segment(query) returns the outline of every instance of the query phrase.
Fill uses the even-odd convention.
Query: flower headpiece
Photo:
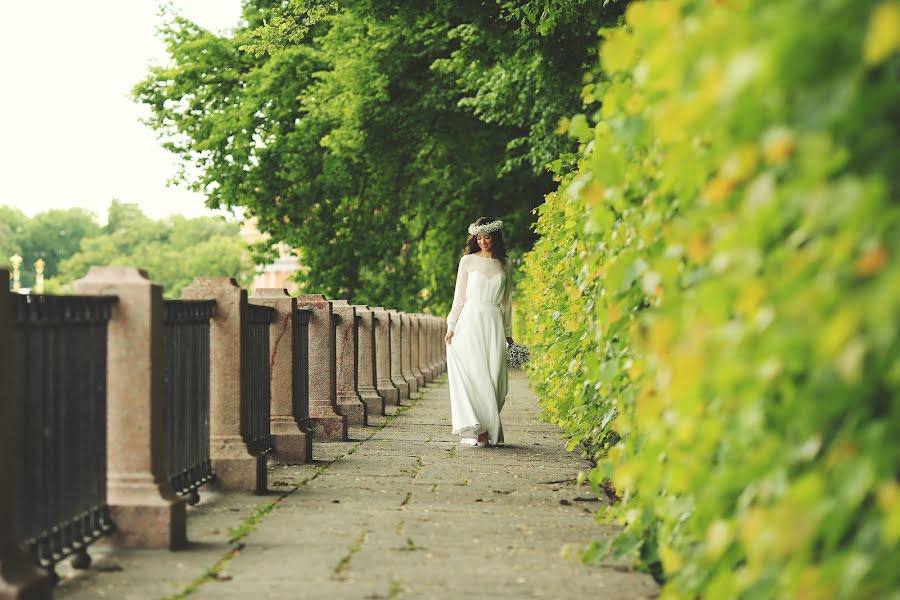
[[[496,220],[491,222],[478,225],[474,223],[470,224],[468,228],[468,234],[477,236],[479,234],[488,233],[492,233],[501,229],[504,223],[500,220]]]

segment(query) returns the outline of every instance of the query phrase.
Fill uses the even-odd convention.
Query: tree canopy
[[[300,250],[305,289],[360,302],[386,303],[410,310],[446,310],[451,299],[455,265],[464,242],[466,225],[482,214],[505,220],[508,245],[515,256],[532,245],[531,212],[554,183],[544,166],[574,145],[554,133],[560,116],[579,109],[582,73],[595,54],[597,28],[616,19],[621,6],[590,2],[547,2],[561,27],[533,18],[513,1],[498,4],[441,0],[426,2],[294,2],[249,1],[244,6],[244,23],[228,36],[217,36],[171,11],[161,29],[172,63],[154,68],[135,88],[135,98],[152,109],[148,123],[158,131],[164,146],[184,160],[183,180],[207,195],[210,207],[240,207],[259,220],[260,229]]]

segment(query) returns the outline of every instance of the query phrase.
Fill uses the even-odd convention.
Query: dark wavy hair
[[[492,257],[500,261],[502,266],[506,267],[508,259],[505,243],[501,229],[488,234],[491,237],[492,243],[491,251]],[[476,253],[480,251],[477,241],[477,235],[468,234],[466,245],[463,251],[463,255]],[[494,221],[495,219],[484,217],[480,217],[475,221],[474,225],[482,225]]]

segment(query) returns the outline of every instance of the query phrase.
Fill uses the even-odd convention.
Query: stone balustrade
[[[282,462],[310,462],[317,440],[348,440],[348,426],[365,427],[371,418],[413,396],[443,372],[445,320],[430,315],[406,313],[308,294],[293,298],[283,289],[258,289],[252,298],[232,278],[200,277],[183,290],[183,299],[215,302],[209,322],[208,393],[196,395],[206,404],[198,414],[209,414],[209,458],[214,474],[211,484],[221,490],[266,491],[268,455]],[[94,267],[74,287],[79,294],[116,297],[107,331],[106,496],[115,531],[108,536],[113,544],[136,548],[178,548],[187,544],[185,500],[172,489],[167,440],[172,434],[166,418],[164,323],[162,289],[134,267]],[[12,312],[7,272],[0,273],[0,444],[0,598],[50,598],[52,579],[24,553],[15,527],[16,503],[23,500],[15,475],[22,467],[18,441],[24,424],[16,385],[9,385],[8,376],[15,377]],[[255,305],[267,307],[264,335],[253,344],[268,344],[268,369],[251,369],[250,354],[266,350],[250,346],[250,313]],[[246,439],[248,418],[258,427],[260,410],[269,410],[271,453]],[[250,389],[269,396],[249,406]],[[260,376],[269,378],[268,385],[260,385]],[[178,375],[189,382],[191,374]]]

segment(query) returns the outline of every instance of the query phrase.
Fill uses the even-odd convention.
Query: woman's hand
[[[508,345],[512,345],[514,342],[512,337],[506,337],[506,340]]]
[[[454,333],[453,331],[448,331],[445,336],[445,344],[450,344]]]

